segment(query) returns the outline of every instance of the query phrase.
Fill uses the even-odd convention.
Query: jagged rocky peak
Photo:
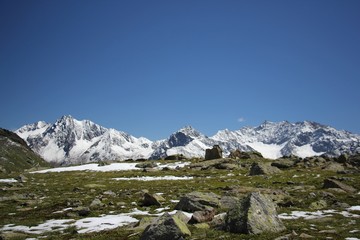
[[[168,141],[169,147],[172,147],[185,146],[195,139],[203,136],[201,133],[192,127],[190,126],[185,126],[185,127],[174,133],[169,137]]]

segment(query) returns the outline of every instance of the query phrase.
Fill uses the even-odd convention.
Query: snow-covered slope
[[[38,153],[46,160],[50,162],[54,162],[59,164],[92,162],[102,160],[122,160],[136,156],[138,158],[148,158],[152,152],[150,140],[143,138],[136,138],[125,133],[111,129],[107,129],[87,120],[79,121],[70,116],[64,116],[52,124],[47,124],[43,122],[39,122],[34,124],[24,126],[16,131],[19,136],[26,140],[29,145],[34,151]]]
[[[324,154],[333,155],[339,155],[343,153],[353,153],[360,152],[360,136],[346,131],[340,131],[331,127],[308,121],[293,123],[285,121],[276,123],[267,121],[257,127],[245,127],[235,131],[221,130],[211,137],[207,137],[190,126],[183,128],[172,134],[166,139],[153,142],[145,138],[137,138],[123,132],[102,127],[88,120],[79,121],[69,116],[64,116],[53,124],[42,122],[24,126],[16,131],[19,136],[26,140],[31,148],[49,162],[55,162],[60,164],[93,162],[101,160],[117,160],[145,158],[156,159],[176,154],[182,154],[187,157],[204,157],[205,149],[210,148],[217,143],[223,150],[223,155],[227,156],[231,151],[238,149],[245,151],[257,151],[267,158],[274,159],[286,155],[296,155],[300,157],[305,157]]]

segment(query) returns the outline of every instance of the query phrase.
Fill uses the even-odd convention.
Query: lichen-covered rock
[[[229,158],[236,159],[256,159],[263,158],[262,154],[258,152],[252,151],[254,152],[243,152],[238,149],[234,151],[233,151],[229,154]]]
[[[217,195],[213,193],[191,192],[182,197],[181,197],[179,202],[175,207],[176,210],[180,210],[188,212],[192,212],[206,210],[210,208],[208,207],[218,208],[220,205],[220,196]]]
[[[225,230],[231,232],[235,233],[254,234],[259,234],[263,232],[278,232],[282,231],[286,229],[281,220],[278,218],[275,205],[270,198],[263,195],[257,192],[254,192],[249,194],[244,198],[233,208],[228,211],[225,220]]]
[[[142,234],[139,240],[178,240],[182,239],[187,236],[191,236],[191,233],[186,224],[179,219],[178,217],[169,215],[168,213],[165,213],[146,228]]]
[[[208,222],[212,221],[216,213],[214,208],[209,207],[208,209],[200,211],[195,211],[192,216],[192,217],[188,223],[190,224],[194,224]]]
[[[281,172],[281,170],[276,167],[269,165],[271,164],[265,163],[253,163],[250,169],[250,173],[249,174],[250,176],[259,175],[269,175]]]
[[[357,190],[351,186],[348,185],[339,181],[334,179],[329,178],[324,180],[323,188],[338,188],[344,190],[345,192],[352,193],[356,192]]]

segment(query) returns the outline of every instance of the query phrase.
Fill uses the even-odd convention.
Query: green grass
[[[281,191],[287,194],[286,198],[292,200],[293,206],[279,208],[278,213],[289,212],[296,210],[310,211],[309,206],[312,202],[322,199],[323,191],[331,192],[337,201],[347,203],[351,205],[360,205],[360,194],[345,194],[322,189],[323,180],[332,176],[350,178],[345,182],[360,190],[360,174],[352,174],[342,175],[317,169],[293,168],[271,176],[247,176],[248,168],[252,161],[243,161],[244,167],[237,170],[194,170],[186,168],[177,171],[173,170],[152,172],[133,171],[111,172],[73,172],[34,174],[25,174],[28,178],[28,182],[11,184],[0,183],[0,197],[9,197],[9,200],[0,201],[0,226],[11,224],[33,226],[50,219],[68,219],[67,213],[52,213],[72,206],[71,204],[81,200],[82,206],[88,206],[96,198],[101,198],[105,206],[91,211],[90,216],[98,216],[102,214],[108,214],[111,210],[115,214],[129,212],[135,207],[141,210],[148,210],[153,211],[156,207],[147,207],[134,206],[132,202],[139,202],[145,189],[152,193],[162,193],[166,201],[163,205],[172,208],[176,205],[169,200],[179,200],[184,194],[194,191],[213,192],[220,195],[229,194],[239,197],[250,191],[260,191],[267,192],[271,190]],[[271,239],[288,234],[294,231],[299,234],[304,233],[314,236],[320,239],[332,235],[318,233],[322,230],[336,229],[337,234],[333,239],[341,239],[355,235],[348,232],[356,229],[360,230],[360,223],[359,218],[346,218],[340,215],[335,215],[329,221],[301,220],[284,220],[287,229],[284,233],[252,235],[245,235],[233,234],[213,229],[207,230],[200,229],[190,226],[192,234],[191,239]],[[60,234],[58,232],[46,233],[47,239],[139,239],[139,233],[124,227],[96,233],[82,234],[77,233],[75,227],[71,227]],[[176,181],[116,181],[112,178],[121,177],[154,176],[166,176],[164,175],[183,176],[193,176],[194,180]],[[106,195],[103,193],[110,190],[117,196]],[[120,207],[119,203],[124,203],[124,208]],[[327,209],[334,209],[330,205]]]

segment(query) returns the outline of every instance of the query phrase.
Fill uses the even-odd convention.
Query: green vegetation
[[[116,214],[132,212],[134,208],[156,214],[155,207],[139,207],[144,190],[154,193],[162,193],[166,200],[162,207],[168,206],[171,212],[177,204],[170,200],[178,200],[185,194],[193,191],[212,192],[222,196],[228,196],[243,197],[247,192],[258,191],[271,195],[273,199],[279,206],[278,213],[289,213],[296,210],[301,211],[316,211],[310,207],[312,203],[324,199],[328,206],[323,209],[345,210],[343,205],[347,204],[351,206],[360,205],[360,194],[352,194],[330,189],[323,189],[323,181],[330,177],[335,177],[359,190],[360,186],[360,175],[358,171],[352,171],[341,173],[323,170],[319,167],[310,167],[296,166],[284,169],[279,173],[268,175],[248,176],[249,170],[253,162],[268,161],[263,159],[240,159],[239,168],[231,170],[210,168],[203,170],[196,168],[187,167],[177,170],[100,172],[69,172],[36,174],[24,173],[28,181],[21,183],[0,183],[0,228],[7,224],[34,226],[51,219],[78,219],[83,218],[72,211],[62,211],[67,208],[89,207],[94,199],[100,199],[102,204],[92,208],[87,217],[95,217],[104,214]],[[235,234],[213,229],[202,229],[189,225],[192,236],[188,239],[273,239],[294,232],[298,234],[307,234],[319,239],[330,237],[334,239],[343,239],[347,237],[354,237],[353,230],[360,230],[360,218],[353,218],[345,217],[339,214],[333,214],[332,216],[310,220],[299,219],[295,220],[283,220],[287,230],[280,233],[270,233],[255,235]],[[127,226],[106,231],[82,234],[78,233],[75,227],[68,228],[61,233],[55,231],[44,233],[45,239],[139,239],[141,232],[135,228]],[[125,177],[150,176],[169,176],[192,176],[193,180],[173,181],[117,181],[112,178]],[[23,239],[36,236],[31,234],[14,234],[9,239]],[[204,160],[196,159],[192,163],[200,163]],[[10,173],[2,177],[14,177]],[[133,216],[139,220],[143,216]],[[224,208],[217,212],[226,212]]]

